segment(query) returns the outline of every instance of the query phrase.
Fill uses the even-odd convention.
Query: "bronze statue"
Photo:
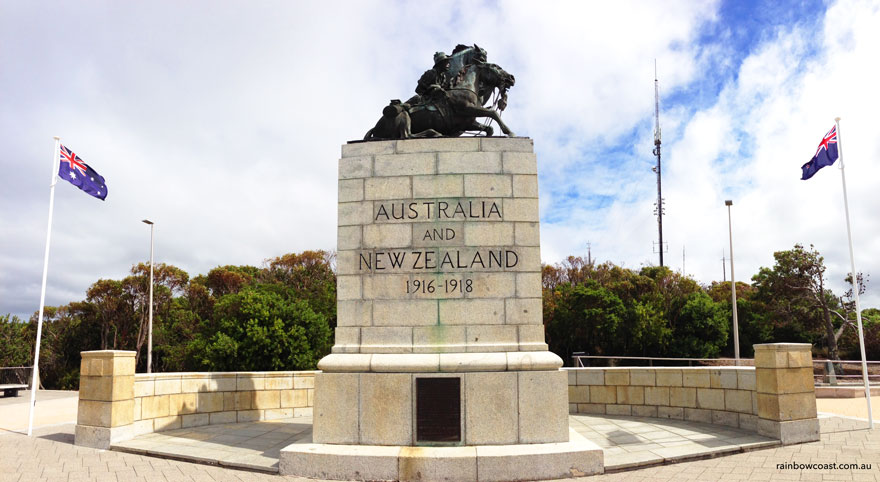
[[[423,74],[416,85],[416,95],[405,102],[394,100],[383,110],[383,116],[365,136],[363,140],[388,139],[402,139],[414,137],[460,136],[466,131],[484,132],[488,137],[494,133],[489,123],[481,124],[476,118],[489,118],[497,122],[503,133],[509,136],[515,135],[500,118],[499,112],[505,110],[507,103],[507,90],[515,84],[514,76],[506,72],[498,65],[487,63],[486,51],[477,46],[458,45],[450,56],[438,51],[434,56],[434,67]],[[484,107],[497,89],[498,94],[492,107]]]
[[[425,103],[433,99],[441,98],[449,87],[449,78],[450,58],[443,52],[437,52],[434,56],[434,67],[423,74],[419,80],[415,89],[416,95],[405,102],[411,106]]]

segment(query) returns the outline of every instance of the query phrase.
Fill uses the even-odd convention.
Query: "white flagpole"
[[[32,436],[34,410],[36,401],[36,393],[39,387],[39,358],[41,337],[45,300],[51,232],[54,202],[54,191],[57,180],[58,162],[60,158],[60,137],[54,136],[55,141],[52,162],[52,174],[50,186],[50,198],[46,244],[45,249],[42,282],[38,323],[35,346],[35,353],[32,371],[31,394],[28,427],[28,436]]]
[[[840,169],[842,181],[847,230],[851,265],[852,281],[854,296],[862,364],[862,368],[868,414],[869,425],[870,429],[874,428],[869,381],[867,368],[863,329],[859,297],[859,288],[854,259],[852,239],[849,215],[842,149],[842,141],[839,123],[840,117],[835,118],[837,134],[837,139],[838,157],[840,161]]]

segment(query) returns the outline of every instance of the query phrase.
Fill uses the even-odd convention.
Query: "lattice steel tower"
[[[654,146],[653,153],[656,157],[657,163],[652,169],[657,174],[657,200],[655,203],[655,208],[654,213],[657,217],[659,238],[658,242],[659,264],[662,268],[664,264],[663,258],[664,248],[663,236],[662,219],[665,212],[664,201],[662,197],[661,182],[661,134],[659,120],[659,83],[657,77],[656,59],[655,62],[655,115]]]

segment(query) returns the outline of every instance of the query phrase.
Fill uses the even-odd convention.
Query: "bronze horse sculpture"
[[[363,140],[388,139],[398,139],[445,136],[459,136],[466,131],[484,132],[488,137],[494,133],[491,125],[478,123],[477,118],[489,118],[497,123],[505,135],[513,137],[513,133],[501,119],[498,113],[506,107],[508,89],[514,85],[516,78],[496,64],[477,62],[463,67],[451,81],[451,86],[440,95],[415,105],[393,101],[383,111],[383,117],[366,134]],[[492,107],[484,107],[497,88],[499,95],[497,103],[498,110]]]

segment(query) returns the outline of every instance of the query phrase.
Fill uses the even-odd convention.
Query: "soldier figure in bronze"
[[[416,95],[405,102],[411,106],[422,104],[432,100],[440,99],[445,95],[445,91],[449,88],[449,78],[450,58],[443,52],[437,52],[434,56],[434,67],[423,74],[419,80],[415,89]]]
[[[488,137],[494,133],[491,125],[478,123],[477,118],[489,118],[497,123],[505,135],[514,136],[512,132],[500,118],[499,112],[505,110],[507,103],[507,90],[515,84],[514,76],[503,70],[500,66],[486,62],[487,52],[477,46],[458,45],[450,56],[438,51],[434,57],[434,67],[423,74],[416,87],[416,94],[405,103],[394,99],[383,111],[383,116],[365,136],[364,140],[389,139],[402,139],[414,137],[460,136],[466,131],[484,132]],[[498,94],[492,106],[484,107],[497,89]]]

